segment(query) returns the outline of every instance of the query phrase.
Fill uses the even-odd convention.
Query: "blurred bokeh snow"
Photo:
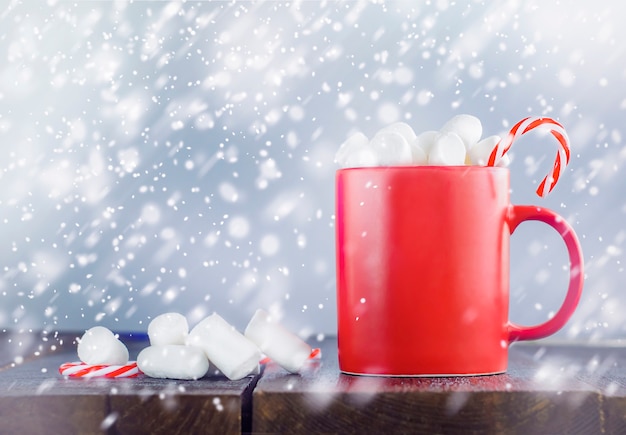
[[[536,114],[557,118],[566,128],[572,141],[573,159],[553,193],[543,200],[534,195],[536,184],[548,172],[556,147],[551,138],[537,133],[519,140],[511,153],[512,202],[540,204],[561,213],[573,226],[581,239],[586,261],[586,286],[578,312],[559,335],[567,339],[621,338],[626,334],[626,295],[623,269],[626,207],[623,128],[626,111],[626,33],[619,2],[463,1],[388,2],[364,1],[187,1],[10,1],[0,14],[0,267],[0,328],[74,330],[101,324],[115,330],[145,330],[150,318],[167,311],[183,312],[192,324],[215,311],[241,329],[258,307],[270,310],[301,335],[335,333],[334,194],[334,152],[349,135],[360,130],[369,136],[390,123],[404,120],[418,132],[436,129],[455,114],[469,113],[482,119],[485,135],[503,134],[519,119]],[[511,318],[525,325],[544,321],[560,306],[567,282],[567,260],[562,242],[551,229],[531,222],[519,228],[512,240]]]

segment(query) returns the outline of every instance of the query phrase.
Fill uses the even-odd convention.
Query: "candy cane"
[[[128,378],[137,377],[141,372],[138,368],[135,361],[132,361],[124,365],[92,365],[79,362],[71,362],[62,364],[59,369],[60,374],[72,378],[91,378],[95,377],[114,378]]]
[[[310,354],[307,359],[308,360],[317,360],[321,359],[321,349],[319,348],[313,348]],[[260,360],[259,364],[266,364],[270,362],[271,360],[269,357],[265,356]]]
[[[553,190],[570,158],[569,140],[566,132],[562,125],[556,121],[550,118],[536,117],[527,117],[515,124],[506,137],[501,140],[494,148],[491,153],[488,161],[487,166],[495,166],[499,161],[509,150],[516,139],[527,132],[541,126],[549,126],[550,132],[558,141],[559,145],[552,170],[543,179],[536,191],[540,197],[544,197]]]

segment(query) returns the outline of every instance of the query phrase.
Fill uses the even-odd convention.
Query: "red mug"
[[[342,372],[354,374],[400,376],[456,376],[495,374],[506,372],[509,345],[516,340],[531,340],[548,336],[561,329],[573,313],[579,301],[583,285],[583,263],[581,249],[575,233],[564,219],[550,210],[535,206],[511,205],[509,197],[509,172],[507,168],[468,166],[398,166],[342,169],[336,173],[336,251],[339,366]],[[520,223],[528,220],[542,221],[554,228],[565,241],[570,261],[569,287],[563,304],[550,320],[535,326],[520,326],[509,321],[509,237]]]

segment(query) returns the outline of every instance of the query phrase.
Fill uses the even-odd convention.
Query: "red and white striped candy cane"
[[[136,377],[141,373],[135,361],[132,361],[124,365],[92,365],[79,362],[71,362],[62,364],[59,369],[60,374],[72,378],[92,378],[96,377],[113,378],[129,378]]]
[[[553,119],[545,117],[527,117],[515,124],[506,137],[501,140],[494,148],[491,153],[488,161],[487,166],[495,166],[504,155],[509,150],[516,139],[527,132],[539,127],[546,126],[550,128],[550,133],[555,137],[559,144],[559,146],[552,170],[543,179],[536,191],[540,197],[544,197],[552,191],[569,161],[570,157],[570,153],[569,140],[566,132],[562,125]]]
[[[321,349],[319,348],[313,348],[310,354],[307,359],[308,360],[317,360],[321,359]],[[260,360],[259,364],[266,364],[270,362],[271,360],[269,357],[265,356]]]

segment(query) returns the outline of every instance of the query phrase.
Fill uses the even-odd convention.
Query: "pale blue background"
[[[46,2],[11,2],[0,13],[0,200],[0,328],[66,330],[87,328],[99,323],[116,330],[145,330],[151,317],[170,310],[184,313],[192,324],[214,311],[242,329],[256,308],[271,309],[291,329],[304,335],[336,332],[333,207],[334,153],[341,142],[357,129],[370,136],[387,124],[403,119],[417,131],[436,129],[457,113],[470,113],[482,119],[485,135],[505,133],[513,123],[528,115],[552,116],[564,124],[572,140],[572,161],[555,191],[545,200],[534,195],[535,185],[549,170],[556,148],[551,137],[535,134],[518,142],[512,153],[512,201],[546,206],[563,214],[580,236],[586,260],[586,285],[579,311],[558,336],[564,339],[620,338],[625,334],[624,247],[626,232],[624,117],[626,110],[626,32],[619,2],[468,1],[340,2],[111,2],[50,0]],[[565,249],[556,234],[538,224],[526,224],[512,240],[511,316],[518,323],[544,321],[561,304],[567,280]]]

